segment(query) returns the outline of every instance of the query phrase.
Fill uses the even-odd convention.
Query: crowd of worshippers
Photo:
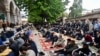
[[[0,45],[2,45],[5,40],[6,42],[7,38],[10,38],[15,34],[28,26],[29,25],[22,25],[22,26],[15,28],[10,28],[9,30],[3,31],[0,32]]]
[[[92,54],[91,49],[90,51],[89,46],[95,46],[96,48],[100,48],[100,22],[96,21],[95,21],[90,25],[94,26],[90,28],[92,28],[90,31],[89,26],[89,24],[87,23],[84,22],[86,21],[82,21],[80,22],[68,22],[63,25],[62,24],[54,25],[53,24],[50,28],[46,27],[48,28],[41,28],[39,31],[42,33],[43,37],[46,37],[46,42],[51,41],[52,43],[52,47],[51,48],[55,47],[56,46],[64,46],[64,45],[66,41],[66,39],[65,41],[62,37],[62,34],[69,36],[72,36],[70,37],[77,39],[75,40],[80,40],[84,39],[83,43],[84,43],[82,48],[77,49],[78,47],[75,42],[76,41],[68,39],[67,42],[67,45],[65,45],[65,48],[54,52],[61,53],[63,53],[65,55],[72,55],[72,51],[73,53],[73,55],[79,56],[79,51],[81,51],[80,56],[86,56],[87,55],[88,56]],[[61,34],[59,35],[58,37],[55,33],[56,32]],[[71,42],[69,43],[68,44],[69,41]],[[78,55],[77,53],[78,51]],[[78,50],[75,50],[76,49]],[[74,50],[76,51],[73,51]],[[83,54],[84,53],[86,54]]]
[[[10,43],[9,46],[12,51],[14,54],[14,56],[36,56],[38,52],[36,45],[34,41],[30,40],[29,36],[30,36],[31,31],[28,29],[27,31],[26,29],[24,33],[20,33],[13,39],[15,40],[10,39]]]
[[[1,37],[3,34],[0,34],[0,52],[2,53],[3,51],[6,50],[7,47],[9,47],[12,51],[7,56],[37,56],[37,53],[38,53],[37,47],[36,46],[35,42],[28,37],[31,35],[32,32],[32,26],[29,25],[29,26],[22,26],[22,27],[20,27],[21,29],[20,30],[16,29],[16,32],[17,30],[19,31],[21,31],[16,35],[14,33],[13,34],[12,33],[8,33],[8,35],[10,34],[12,34],[12,35],[9,36],[9,43],[6,43],[6,45],[5,44],[3,44],[3,41],[6,41],[2,39],[2,37]],[[11,36],[15,35],[15,37],[14,38],[11,38]],[[5,37],[5,38],[8,37],[7,35],[2,36]],[[26,29],[24,30],[25,27]],[[23,29],[21,30],[21,29]],[[26,28],[27,27],[27,28]],[[13,31],[12,32],[13,32]],[[5,36],[6,36],[6,37]],[[2,49],[3,48],[3,49]]]

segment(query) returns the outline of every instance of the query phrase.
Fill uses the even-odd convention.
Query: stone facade
[[[79,17],[71,19],[67,19],[66,22],[73,21],[71,22],[80,21],[78,22],[85,21],[88,25],[89,23],[89,28],[91,31],[93,27],[92,23],[95,21],[96,21],[100,22],[100,11],[93,13],[84,15],[84,16]]]
[[[87,23],[92,20],[96,20],[100,22],[100,11],[97,12],[88,14],[87,14],[80,17],[69,19],[65,20],[68,21],[75,21],[76,20],[80,21],[81,20],[85,20],[86,23],[87,21]]]
[[[14,1],[15,0],[0,0],[0,13],[5,15],[6,21],[5,19],[6,24],[8,21],[8,23],[12,23],[16,24],[17,23],[21,23],[20,12],[19,8],[17,7]],[[1,23],[0,22],[0,24],[1,24]]]

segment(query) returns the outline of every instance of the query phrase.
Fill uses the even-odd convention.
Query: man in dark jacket
[[[100,48],[100,32],[95,33],[97,34],[96,41],[95,40],[96,44],[96,47],[99,48]]]
[[[90,49],[89,48],[88,44],[84,43],[83,42],[83,47],[78,49],[73,52],[73,55],[76,56],[91,56],[92,53]]]

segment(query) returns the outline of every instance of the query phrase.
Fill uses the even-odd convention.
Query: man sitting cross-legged
[[[66,40],[63,39],[61,33],[58,38],[57,43],[56,41],[53,45],[53,47],[58,46],[62,46],[60,47],[64,46],[64,41]]]
[[[70,55],[71,55],[73,50],[78,48],[78,46],[74,43],[76,42],[72,40],[68,43],[68,45],[64,47],[66,48],[56,51],[55,52],[59,54]]]

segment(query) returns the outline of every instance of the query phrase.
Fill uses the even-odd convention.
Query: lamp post
[[[5,20],[5,15],[4,14],[0,14],[0,18],[3,22],[2,26],[4,31],[6,31],[6,27]]]

